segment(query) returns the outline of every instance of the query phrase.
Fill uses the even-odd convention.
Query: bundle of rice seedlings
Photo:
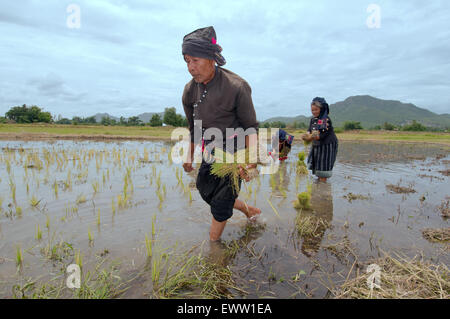
[[[448,268],[445,264],[435,265],[423,260],[423,257],[419,260],[416,255],[413,259],[397,256],[390,256],[385,253],[383,257],[372,262],[380,267],[380,276],[379,289],[375,286],[371,289],[368,282],[374,274],[365,272],[353,279],[345,282],[341,287],[332,291],[336,298],[354,298],[399,299],[450,299],[450,273]]]
[[[211,166],[210,173],[220,178],[229,177],[233,191],[237,194],[240,190],[239,182],[240,180],[240,175],[239,173],[241,166],[244,171],[251,178],[258,176],[258,172],[255,168],[251,169],[247,169],[246,167],[250,162],[249,158],[250,158],[248,149],[239,150],[233,154],[227,153],[220,149],[216,148],[214,156],[215,162]]]
[[[299,152],[298,157],[298,161],[300,162],[304,162],[304,161],[306,157],[306,156],[305,152],[301,151],[303,152]]]
[[[297,199],[294,203],[294,208],[299,209],[310,209],[311,207],[310,202],[311,196],[312,195],[307,192],[302,192],[297,195]]]
[[[306,157],[306,156],[305,152],[300,152],[298,155],[298,160],[296,170],[298,175],[306,175],[308,174],[308,170],[304,161]]]
[[[294,208],[299,209],[303,209],[307,210],[311,208],[311,204],[310,204],[312,189],[311,184],[308,184],[307,187],[307,191],[300,193],[297,195],[297,199],[294,203]]]

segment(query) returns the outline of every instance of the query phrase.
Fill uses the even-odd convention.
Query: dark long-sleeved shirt
[[[242,128],[245,130],[252,127],[258,130],[258,123],[256,119],[256,115],[251,96],[251,89],[248,83],[238,75],[226,69],[220,67],[216,67],[214,78],[205,85],[202,83],[197,83],[193,79],[185,85],[182,100],[191,135],[191,141],[196,143],[200,141],[194,141],[194,130],[193,105],[201,99],[203,101],[197,107],[195,119],[202,119],[202,128],[217,128],[221,130],[224,138],[226,138],[226,128]],[[206,88],[207,92],[204,98],[202,96]]]

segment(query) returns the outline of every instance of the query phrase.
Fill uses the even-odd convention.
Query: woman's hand
[[[305,141],[312,141],[312,134],[307,133],[303,133],[305,134],[301,135],[301,138]]]

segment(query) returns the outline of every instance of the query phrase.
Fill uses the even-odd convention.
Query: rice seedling
[[[22,216],[22,208],[20,206],[16,206],[16,215],[19,217],[17,218],[21,218]]]
[[[147,257],[150,258],[152,257],[152,240],[149,239],[147,235],[145,235],[145,244],[147,253]]]
[[[22,250],[20,246],[21,245],[17,245],[16,250],[16,265],[19,267],[23,265],[23,255]]]
[[[160,210],[162,207],[162,205],[164,201],[164,198],[159,189],[157,189],[157,196],[159,200],[159,206],[158,206]]]
[[[159,172],[159,173],[156,180],[157,190],[159,190],[161,186],[161,172]]]
[[[52,245],[53,239],[53,237],[49,242],[47,246],[40,251],[44,254],[44,256],[50,260],[62,262],[67,258],[71,256],[73,252],[73,246],[69,243],[66,242],[62,240],[54,245]]]
[[[50,229],[50,219],[48,215],[46,215],[46,227],[49,232]]]
[[[67,178],[65,182],[64,182],[66,190],[67,189],[72,189],[72,184],[71,173],[70,169],[68,169]]]
[[[35,195],[33,195],[31,199],[30,198],[29,202],[31,206],[31,207],[35,208],[39,208],[38,207],[42,199],[40,200],[37,199]]]
[[[99,228],[101,224],[100,213],[100,208],[98,208],[97,217],[97,225]]]
[[[55,197],[58,198],[58,185],[56,181],[56,179],[53,184],[53,188]]]
[[[90,229],[88,226],[88,234],[89,244],[92,244],[94,239],[93,234],[92,234]]]
[[[94,195],[98,193],[99,189],[99,185],[98,181],[92,182],[92,187],[94,194]]]
[[[112,208],[112,212],[113,216],[114,216],[116,212],[116,208],[114,198],[113,196],[111,200],[112,202],[111,204]]]
[[[266,197],[266,199],[269,204],[274,212],[277,216],[279,218],[281,218],[277,210],[269,199]]]
[[[126,174],[124,175],[124,179],[123,194],[125,198],[128,192],[128,174]]]
[[[16,186],[14,182],[13,182],[11,178],[10,180],[10,184],[11,196],[14,203],[16,203]]]
[[[151,270],[152,277],[152,281],[154,284],[155,286],[158,282],[160,277],[161,269],[161,264],[162,256],[163,255],[159,254],[158,258],[153,258],[152,263],[152,272]]]
[[[42,239],[42,232],[38,223],[36,226],[36,235],[35,237],[37,241],[38,239],[38,241]]]
[[[301,270],[293,276],[292,279],[294,282],[298,282],[300,280],[301,276],[307,275],[306,274],[304,270]]]
[[[80,268],[81,270],[83,266],[83,257],[80,250],[79,249],[75,252],[75,256],[74,258],[75,264],[77,264]]]
[[[277,189],[277,185],[276,181],[275,176],[274,174],[270,174],[270,185],[273,192],[275,192]]]
[[[11,164],[8,158],[5,162],[6,166],[6,168],[8,175],[11,175]]]
[[[153,215],[152,220],[152,238],[154,241],[156,233],[155,230],[156,219],[156,215]]]
[[[123,208],[125,205],[123,200],[122,195],[119,194],[117,197],[117,204],[119,208]]]

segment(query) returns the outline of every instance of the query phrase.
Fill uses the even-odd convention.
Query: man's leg
[[[220,238],[226,225],[226,220],[222,222],[218,222],[214,217],[212,217],[212,221],[210,229],[210,240],[213,241],[218,241]]]

